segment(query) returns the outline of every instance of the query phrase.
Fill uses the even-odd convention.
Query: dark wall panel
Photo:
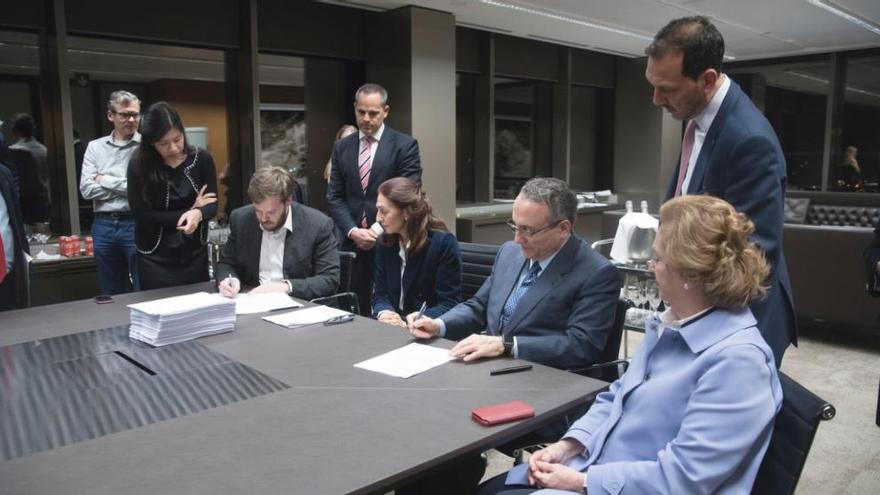
[[[462,72],[481,73],[483,68],[481,61],[481,45],[483,38],[491,35],[488,33],[460,27],[456,29],[456,70]]]
[[[501,35],[495,35],[495,40],[496,74],[501,75],[520,78],[553,81],[557,81],[559,74],[558,64],[559,60],[558,50],[564,48],[546,43]]]
[[[30,2],[15,2],[0,8],[0,26],[7,27],[36,28],[45,27],[47,15],[46,17],[45,3],[41,1],[32,1]]]
[[[370,13],[363,10],[323,4],[305,0],[258,0],[259,48],[263,51],[353,59],[359,60],[364,58],[364,37],[365,15]]]
[[[611,55],[576,49],[572,49],[572,83],[597,87],[613,88],[615,83],[615,57]]]
[[[238,0],[153,0],[149,2],[121,4],[111,0],[66,0],[65,5],[69,33],[141,39],[199,46],[237,47],[239,43],[238,12]]]

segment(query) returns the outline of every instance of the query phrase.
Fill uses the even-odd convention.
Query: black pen
[[[490,375],[492,376],[531,370],[533,366],[529,364],[519,365],[503,368],[495,369],[490,371]]]

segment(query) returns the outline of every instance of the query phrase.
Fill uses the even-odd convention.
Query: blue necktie
[[[541,270],[540,264],[533,261],[531,267],[519,286],[515,289],[506,302],[503,308],[500,329],[503,331],[514,312],[520,300],[525,294],[529,288],[534,282]]]

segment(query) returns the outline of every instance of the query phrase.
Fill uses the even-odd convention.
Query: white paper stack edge
[[[214,294],[200,292],[192,294],[161,299],[129,305],[130,311],[130,338],[142,341],[153,346],[161,346],[181,342],[200,337],[234,330],[235,320],[235,303],[230,299]]]

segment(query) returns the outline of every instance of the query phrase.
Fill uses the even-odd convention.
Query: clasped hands
[[[378,234],[371,229],[355,228],[351,230],[348,236],[354,243],[359,250],[367,251],[373,248],[378,237]]]
[[[530,456],[529,461],[528,481],[531,485],[542,488],[550,488],[583,493],[586,480],[586,474],[570,468],[563,463],[576,455],[580,454],[585,450],[579,442],[569,438],[565,438],[538,451]]]
[[[204,185],[201,189],[193,204],[192,208],[181,215],[177,223],[177,229],[188,235],[193,233],[199,225],[203,218],[200,208],[217,202],[216,193],[210,192],[206,192],[207,185]]]

